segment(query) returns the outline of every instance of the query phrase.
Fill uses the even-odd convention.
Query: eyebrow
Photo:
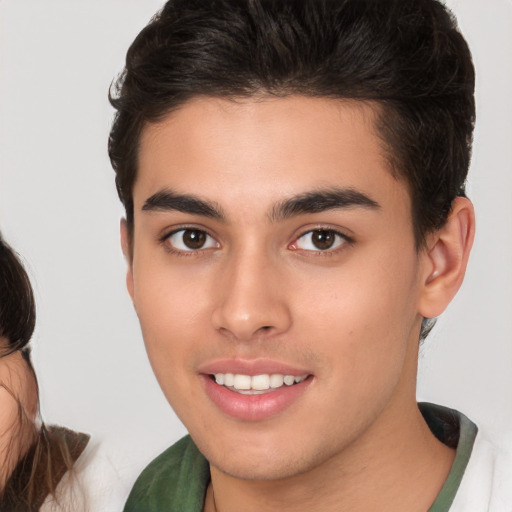
[[[224,220],[225,218],[221,208],[215,204],[204,200],[192,195],[178,194],[168,189],[157,192],[146,200],[142,208],[143,211],[179,211],[185,213],[202,216],[219,220]]]
[[[319,213],[330,210],[339,209],[346,209],[355,207],[373,210],[380,209],[380,205],[368,196],[352,188],[340,189],[334,188],[330,189],[308,192],[288,199],[274,206],[270,214],[271,220],[275,222],[287,219],[294,216],[310,213]]]
[[[270,210],[269,218],[273,223],[306,213],[319,213],[330,210],[351,208],[358,207],[373,210],[380,209],[380,205],[375,201],[363,193],[351,188],[341,189],[334,188],[330,189],[308,192],[294,196],[277,204]],[[227,219],[219,205],[193,195],[176,193],[169,189],[165,189],[154,194],[145,201],[142,210],[152,212],[179,211],[185,213],[202,216],[222,221]]]

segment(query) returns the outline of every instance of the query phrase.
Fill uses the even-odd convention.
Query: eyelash
[[[347,244],[350,245],[354,243],[354,239],[344,233],[332,228],[319,226],[305,232],[296,237],[294,241],[288,247],[295,251],[302,251],[311,255],[322,257],[330,257],[335,255],[346,247]],[[300,239],[305,237],[314,233],[320,233],[318,232],[328,233],[334,235],[335,239],[333,243],[337,244],[336,238],[341,239],[336,247],[332,248],[326,248],[325,250],[319,249],[303,249],[299,247],[294,247]]]
[[[185,233],[186,231],[200,233],[213,240],[218,248],[220,245],[213,236],[209,234],[206,230],[200,228],[189,226],[182,226],[184,227],[177,228],[163,235],[159,240],[160,242],[168,252],[175,255],[185,257],[202,255],[207,250],[211,248],[217,248],[215,247],[201,247],[197,249],[182,249],[174,247],[170,242],[171,237],[181,232]]]
[[[295,251],[301,251],[310,255],[329,257],[336,254],[343,249],[348,244],[353,244],[354,240],[346,234],[334,229],[320,226],[304,232],[297,236],[292,243],[288,245],[289,249]],[[159,241],[167,251],[173,254],[184,257],[194,256],[198,256],[210,249],[219,248],[220,244],[206,230],[190,226],[185,226],[176,228],[160,237]],[[200,247],[196,249],[191,248],[187,249],[182,249],[174,247],[170,242],[171,237],[181,232],[185,233],[187,231],[199,233],[204,235],[214,241],[216,247]],[[340,239],[338,246],[333,249],[329,248],[324,250],[320,249],[304,249],[295,246],[300,239],[307,236],[319,232],[329,233]],[[335,239],[334,244],[337,244]]]

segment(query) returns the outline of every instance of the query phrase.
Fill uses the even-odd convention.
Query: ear
[[[126,219],[122,218],[120,224],[120,231],[121,243],[122,251],[126,260],[127,264],[126,285],[132,301],[134,300],[134,291],[133,268],[132,236],[129,231]]]
[[[459,197],[454,200],[451,211],[444,226],[430,235],[427,239],[427,247],[423,269],[422,293],[420,297],[419,312],[424,318],[432,318],[438,316],[444,311],[459,289],[463,281],[470,252],[473,243],[475,228],[474,208],[470,200],[463,197]]]

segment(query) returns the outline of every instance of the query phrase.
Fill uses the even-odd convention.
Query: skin
[[[26,452],[34,441],[36,428],[35,423],[38,405],[38,396],[37,385],[34,374],[21,353],[18,351],[0,358],[0,489],[2,489],[17,463]],[[0,351],[8,350],[8,341],[0,337]]]
[[[415,391],[419,331],[422,318],[440,315],[461,284],[473,236],[473,210],[467,199],[457,199],[445,228],[428,236],[425,250],[415,250],[409,192],[405,183],[392,177],[383,142],[374,131],[375,104],[295,96],[238,100],[195,98],[157,124],[148,125],[142,133],[138,175],[133,191],[135,209],[133,241],[122,223],[122,242],[129,264],[127,283],[141,326],[149,358],[164,394],[211,465],[211,481],[204,510],[236,511],[243,502],[245,511],[287,510],[424,511],[432,504],[448,473],[455,453],[434,439],[416,407]],[[307,388],[287,409],[260,421],[247,421],[222,413],[205,392],[201,368],[213,361],[226,360],[273,360],[306,370],[310,376]],[[270,213],[284,201],[308,192],[335,189],[354,189],[377,203],[378,207],[351,206],[275,219]],[[199,197],[222,211],[224,219],[166,209],[142,209],[149,197],[166,190]],[[207,232],[206,244],[198,250],[184,250],[182,232],[170,238],[169,233],[188,227]],[[340,232],[332,249],[319,250],[312,244],[311,231],[320,229]]]

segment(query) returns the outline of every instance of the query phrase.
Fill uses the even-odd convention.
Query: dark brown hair
[[[128,50],[125,69],[111,89],[110,101],[117,111],[109,138],[109,153],[116,175],[117,190],[126,210],[128,228],[133,228],[132,190],[137,174],[137,158],[140,135],[146,123],[156,122],[195,96],[246,97],[261,93],[282,96],[291,94],[372,101],[380,105],[379,133],[386,144],[394,172],[408,183],[411,192],[416,243],[420,248],[426,233],[444,225],[454,197],[463,195],[469,163],[475,114],[474,95],[474,72],[470,52],[450,12],[436,0],[170,0],[141,32]]]
[[[34,298],[32,288],[27,274],[15,252],[3,239],[0,234],[0,335],[8,341],[8,353],[22,349],[27,346],[32,336],[35,326],[36,315]]]

